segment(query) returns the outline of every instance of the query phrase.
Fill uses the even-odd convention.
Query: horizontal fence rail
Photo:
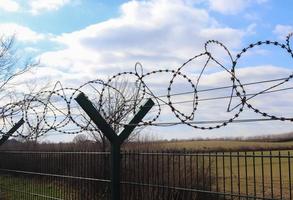
[[[242,152],[227,152],[203,153],[182,151],[170,152],[142,152],[130,151],[121,153],[121,199],[130,200],[134,199],[151,200],[172,200],[189,199],[193,200],[212,199],[292,199],[292,151],[264,151]],[[7,200],[45,199],[92,200],[111,199],[110,182],[110,153],[106,152],[53,152],[17,151],[0,151],[0,199]]]

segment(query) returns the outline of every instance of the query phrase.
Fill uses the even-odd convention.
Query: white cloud
[[[29,53],[35,53],[41,51],[39,49],[32,47],[26,47],[24,50]]]
[[[266,0],[255,0],[257,1],[251,0],[208,0],[209,4],[209,8],[214,11],[219,12],[223,14],[236,14],[243,11],[244,10],[249,7],[252,3],[261,4],[265,3],[268,1]]]
[[[242,0],[209,0],[209,4],[210,8],[211,9],[215,11],[219,12],[223,14],[235,14],[243,10],[247,7],[249,6],[248,1]]]
[[[20,5],[16,2],[12,0],[1,0],[0,5],[0,9],[1,9],[8,12],[15,12],[19,10],[20,9]]]
[[[81,30],[70,33],[62,34],[53,40],[67,47],[63,50],[47,52],[41,55],[41,61],[48,66],[57,67],[62,70],[75,73],[104,74],[112,70],[113,72],[120,68],[124,70],[129,68],[133,69],[134,64],[139,60],[147,69],[155,69],[161,66],[172,68],[179,65],[188,58],[200,53],[204,50],[204,42],[209,39],[217,39],[221,40],[231,48],[236,48],[240,46],[245,30],[239,30],[220,25],[206,10],[193,7],[183,1],[173,0],[172,2],[165,0],[152,1],[132,1],[125,3],[121,6],[121,16],[89,26]]]
[[[277,35],[279,39],[280,39],[284,40],[289,33],[293,32],[293,26],[289,25],[283,25],[279,24],[277,25],[276,25],[273,31],[273,33]]]
[[[57,10],[70,2],[70,0],[29,0],[28,4],[29,4],[31,10],[30,10],[32,14],[36,15],[43,11],[48,11]]]
[[[231,49],[239,49],[242,45],[242,38],[248,33],[253,35],[255,26],[254,23],[242,30],[233,28],[220,24],[204,9],[199,9],[184,3],[186,1],[180,1],[155,0],[151,1],[132,1],[122,5],[120,16],[92,25],[71,33],[66,33],[54,38],[54,41],[66,47],[63,49],[44,53],[40,56],[43,67],[40,71],[25,79],[29,80],[39,76],[41,80],[46,80],[45,75],[49,75],[51,79],[63,81],[63,87],[78,87],[80,83],[97,78],[106,78],[118,72],[133,69],[134,64],[139,60],[148,72],[152,70],[178,67],[189,58],[204,51],[204,44],[206,40],[213,39],[218,39]],[[286,75],[288,71],[286,68],[265,65],[267,66],[249,67],[246,65],[236,71],[243,83],[258,80],[270,79],[277,76]],[[213,71],[206,71],[200,84],[200,88],[214,87],[231,84],[229,74],[221,69],[211,66],[217,69]],[[159,92],[167,92],[165,85],[168,85],[169,81],[165,76],[153,77],[154,80],[148,79],[152,86],[160,87]],[[211,119],[222,115],[215,116],[209,105],[201,103],[200,117]],[[196,81],[196,74],[203,61],[199,60],[190,65],[190,70],[186,70],[192,77]],[[274,98],[270,103],[260,108],[267,110],[273,105],[277,105],[278,98]],[[231,134],[235,132],[245,135],[246,128],[241,132],[239,126],[235,126]],[[221,109],[224,118],[231,116],[231,113],[225,113],[225,109]],[[258,91],[263,88],[247,88],[248,92]],[[212,93],[209,95],[228,95],[227,90],[226,93]],[[265,101],[265,98],[258,97],[256,102]],[[183,83],[188,87],[183,87],[184,91],[190,89],[190,85]],[[218,51],[216,56],[223,56],[223,51]],[[217,104],[223,108],[228,104]],[[215,100],[210,104],[215,106]],[[290,98],[286,104],[290,105]],[[247,113],[246,117],[253,117]],[[224,133],[227,129],[220,130]],[[187,105],[184,109],[190,109]],[[209,48],[214,48],[213,44]],[[151,88],[155,90],[158,88]]]
[[[243,34],[247,32],[231,28],[224,27],[220,28],[208,28],[200,30],[200,32],[201,36],[207,40],[209,40],[212,38],[220,41],[224,41],[225,45],[226,45],[233,48],[234,47],[239,47],[241,44],[241,38],[245,35]]]
[[[36,32],[27,27],[18,24],[12,23],[4,23],[0,24],[0,35],[15,35],[17,39],[18,40],[24,42],[36,42],[45,38],[45,35]]]

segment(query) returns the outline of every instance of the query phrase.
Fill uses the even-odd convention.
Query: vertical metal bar
[[[142,173],[144,173],[141,168],[141,156],[139,152],[140,151],[136,151],[137,157],[137,169],[138,171],[136,182],[141,183],[142,183]],[[137,194],[136,198],[141,199],[142,199],[141,194],[141,186],[137,186],[136,188],[137,192]]]
[[[263,197],[262,195],[263,199],[265,196],[265,184],[264,173],[265,175],[264,170],[264,155],[262,150],[261,152],[261,166],[262,170],[261,168],[262,174],[262,193]]]
[[[246,192],[246,196],[248,196],[248,177],[247,162],[247,153],[246,151],[244,155],[245,157],[245,180]],[[248,197],[247,198],[248,200]]]
[[[54,177],[54,183],[55,183],[53,187],[54,193],[54,197],[57,198],[58,196],[58,192],[57,194],[58,189],[57,191],[58,182],[57,177]],[[53,165],[54,169],[54,174],[57,174],[57,170],[56,165],[58,166],[58,154],[56,154],[54,155],[54,159],[53,163],[54,161],[54,167]]]
[[[172,174],[173,187],[177,186],[175,184],[176,181],[175,176],[175,154],[176,153],[172,152],[172,171],[173,169]]]
[[[30,185],[29,185],[30,183],[28,179],[27,180],[25,176],[24,179],[23,184],[26,186],[23,188],[23,192],[25,192],[28,194],[23,193],[21,196],[26,199],[27,197],[31,197],[27,195],[30,193],[29,188],[30,190]],[[21,154],[16,153],[17,158],[20,159]],[[26,156],[25,154],[25,160],[27,159],[26,157],[28,157],[28,153]],[[17,169],[22,169],[18,167],[17,167]],[[25,166],[23,169],[27,170],[26,169]],[[16,179],[15,181],[17,181]]]
[[[218,153],[217,151],[215,155],[216,157],[216,192],[219,192],[219,184],[218,169]],[[219,195],[217,195],[217,200],[219,197]]]
[[[233,170],[232,157],[232,153],[231,150],[229,154],[230,164],[230,186],[231,200],[233,198],[232,193],[233,195]]]
[[[87,170],[86,168],[87,164],[85,149],[81,154],[82,161],[80,162],[83,163],[81,167],[81,172],[79,172],[83,175],[80,177],[86,177],[86,171],[87,173],[86,169]],[[84,189],[86,188],[86,184],[87,180],[83,179],[82,178],[81,188],[82,186],[82,191],[80,195],[81,199],[83,196],[83,198],[87,198],[86,193],[88,192]]]
[[[158,185],[162,185],[163,179],[165,174],[161,171],[161,169],[164,165],[162,161],[162,153],[159,153],[158,149],[157,151],[157,171],[158,181]],[[160,190],[160,187],[157,187],[157,199],[161,199],[160,198],[162,195],[164,191],[164,190],[162,187]]]
[[[68,190],[67,185],[67,180],[64,176],[63,178],[63,182],[64,194],[64,199],[68,199],[68,192],[69,194]],[[67,165],[68,167],[68,154],[64,154],[63,164],[64,162],[66,167]],[[69,175],[68,173],[64,172],[64,175]]]
[[[203,188],[206,188],[205,177],[206,179],[205,175],[206,177],[205,170],[205,155],[203,152],[202,157],[202,178],[203,186],[202,184]]]
[[[158,186],[160,184],[160,180],[159,165],[159,153],[157,149],[156,154],[156,170],[157,182]],[[163,174],[160,175],[163,176]]]
[[[223,184],[224,198],[225,200],[226,194],[226,186],[225,177],[226,179],[225,174],[225,152],[223,152],[222,160],[223,158],[222,162],[223,172],[222,176],[223,174]]]
[[[75,178],[74,183],[74,188],[79,188],[77,189],[75,189],[75,198],[78,199],[79,197],[79,190],[80,190],[79,181],[78,182]],[[72,157],[73,161],[72,159],[72,163],[78,163],[79,161],[79,154],[77,153],[72,153],[73,156]],[[75,177],[79,176],[79,166],[74,166],[75,171],[74,175]]]
[[[151,178],[150,169],[150,160],[151,156],[151,152],[150,150],[150,154],[145,155],[148,157],[146,157],[147,159],[147,167],[148,167],[147,172],[147,176],[148,182],[147,180],[148,184],[148,199],[151,199],[150,186],[150,176]]]
[[[157,177],[156,168],[156,151],[153,151],[152,160],[153,164],[153,168],[154,170],[152,172],[153,176],[152,181],[152,185],[156,184],[156,181],[157,183],[159,177]],[[155,195],[156,197],[157,188],[155,187],[151,187],[152,193],[153,194],[152,199],[156,199],[156,198]]]
[[[124,162],[123,167],[122,171],[123,170],[125,173],[127,175],[129,174],[125,172],[128,172],[127,168],[127,164],[129,163],[128,151],[130,150],[127,151],[123,151],[123,164]],[[128,194],[129,192],[127,190],[127,185],[123,185],[122,189],[123,193],[126,193],[126,195],[130,195]],[[127,196],[126,198],[128,198]]]
[[[145,159],[145,154],[142,154],[142,158],[143,158],[142,162],[143,170],[143,183],[144,183],[148,182],[146,180],[147,169]],[[145,191],[145,187],[143,187],[144,192]],[[146,196],[148,195],[143,195],[143,197]]]
[[[280,188],[280,197],[282,200],[283,196],[282,194],[283,192],[282,189],[283,191],[282,184],[282,172],[281,157],[281,153],[280,150],[278,155],[279,159],[279,174]]]
[[[159,177],[157,177],[157,173],[156,170],[157,168],[155,164],[156,155],[155,151],[152,150],[150,154],[147,156],[149,156],[151,161],[151,165],[149,166],[151,166],[150,173],[148,173],[148,176],[150,176],[150,182],[149,186],[148,190],[149,188],[149,193],[151,194],[150,198],[153,199],[155,199],[156,194],[155,191],[156,193],[156,188],[151,186],[154,184],[155,184]]]
[[[128,180],[134,181],[133,180],[133,179],[135,176],[135,172],[133,168],[133,166],[134,162],[133,162],[135,158],[133,158],[133,156],[134,150],[130,150],[129,152],[128,150],[127,156],[128,154],[128,159],[129,161],[127,166],[129,167],[125,170],[131,171],[130,170],[134,173],[133,174],[131,174],[131,178],[129,172],[127,175]],[[129,197],[127,198],[132,199],[134,195],[134,194],[132,190],[134,188],[130,185],[127,186],[128,190],[128,193]],[[123,196],[122,194],[121,196]]]
[[[290,200],[292,199],[292,193],[291,189],[292,191],[291,182],[291,158],[290,151],[288,151],[288,165],[289,175],[288,173],[289,177],[289,194]]]
[[[92,171],[94,164],[95,166],[94,159],[96,155],[96,151],[98,151],[94,149],[94,150],[92,149],[90,154],[89,155],[89,159],[90,157],[88,168],[89,166],[89,177],[91,178],[95,178],[94,173],[93,169]],[[93,186],[96,185],[96,181],[89,181],[89,194],[90,198],[94,198],[92,197],[93,195]],[[105,188],[105,191],[108,195],[107,187],[108,189],[108,183],[103,183],[102,186],[102,188]],[[102,166],[100,163],[100,165],[96,167],[100,169],[101,172],[102,168]],[[95,151],[95,153],[92,152],[93,151]],[[108,196],[107,194],[106,197]],[[108,198],[106,199],[108,200]]]
[[[76,194],[77,187],[76,186],[76,180],[74,179],[73,178],[70,182],[70,187],[73,191],[73,199],[77,199]],[[70,160],[71,166],[74,162],[75,164],[75,157],[74,153],[70,153]],[[76,166],[73,167],[73,172],[72,176],[76,176]]]
[[[131,158],[132,151],[131,150],[127,150],[124,155],[126,163],[123,165],[126,167],[120,171],[125,171],[124,175],[125,175],[126,180],[131,181],[134,175],[134,174],[133,170],[130,177],[130,171],[132,166],[131,166],[133,162],[130,162]],[[125,184],[127,185],[122,185],[121,192],[120,190],[120,195],[123,195],[124,193],[124,199],[131,199],[132,195],[133,195],[131,191],[130,192],[131,188],[130,185],[129,185]]]
[[[172,181],[171,183],[173,188],[170,190],[172,194],[171,195],[172,199],[175,194],[175,190],[174,187],[177,186],[176,179],[176,175],[175,175],[177,171],[176,170],[175,165],[176,167],[176,162],[175,158],[176,159],[174,150],[172,150],[172,159],[171,163],[172,167]]]
[[[292,194],[291,179],[291,160],[290,151],[288,151],[288,163],[289,177],[289,194],[290,200],[292,199]]]
[[[166,169],[165,166],[165,155],[164,157],[165,153],[164,155],[165,152],[164,152],[160,154],[162,156],[160,156],[162,164],[161,167],[161,174],[160,172],[161,176],[161,180],[160,184],[163,185],[165,185],[166,179],[166,174],[164,170]],[[163,187],[162,195],[162,199],[166,198],[165,197],[165,187]],[[168,168],[167,170],[169,170]]]
[[[187,173],[186,158],[186,151],[184,151],[184,186],[186,189],[187,185]]]
[[[271,150],[269,154],[270,160],[270,170],[271,184],[271,198],[273,199],[274,198],[274,194],[273,181],[273,171],[272,156],[272,152]]]
[[[138,180],[135,180],[139,183],[142,183],[142,174],[144,173],[141,168],[141,157],[139,151],[137,151],[138,163],[137,167],[138,173]],[[141,194],[141,187],[143,186],[139,186],[137,187],[138,193],[137,199],[138,197],[138,199],[142,199]]]
[[[187,171],[185,170],[187,170],[186,165],[186,150],[184,150],[183,154],[184,152],[183,159],[183,163],[184,177],[184,188],[188,187],[187,186],[186,182],[187,176],[186,175]],[[186,195],[187,193],[185,190],[183,193],[183,199],[186,199]]]
[[[138,168],[136,167],[137,163],[137,155],[135,150],[132,151],[133,162],[133,166],[132,170],[134,171],[134,178],[133,182],[138,182]],[[132,187],[131,185],[132,190],[134,190],[133,192],[135,200],[136,198],[137,200],[137,186],[133,185]]]
[[[112,191],[112,199],[115,200],[119,200],[120,198],[120,165],[121,161],[120,156],[120,144],[115,142],[113,142],[111,146],[111,164],[112,162],[111,169],[111,175],[112,179],[111,183]]]
[[[238,190],[239,200],[240,200],[241,190],[241,185],[240,170],[240,161],[239,150],[237,153],[237,167],[238,177],[237,175],[238,179],[237,183],[238,181]]]
[[[253,158],[253,174],[254,188],[254,197],[256,197],[257,193],[256,195],[256,186],[257,188],[256,183],[256,173],[255,158],[255,153],[253,150],[253,156],[252,154]],[[253,198],[255,199],[257,198]]]
[[[89,178],[89,163],[90,159],[88,149],[87,149],[84,155],[85,159],[85,173],[84,177]],[[90,183],[89,185],[90,181],[89,180],[85,180],[85,192],[86,198],[90,199],[89,193],[90,187]]]
[[[196,155],[196,184],[197,188],[195,189],[199,189],[199,169],[198,156],[198,152]]]
[[[193,161],[192,163],[193,157],[191,153],[190,154],[190,158],[189,156],[190,160],[189,163],[190,161],[190,184],[189,182],[190,188],[193,188],[193,177],[194,179],[193,174]]]
[[[134,173],[135,173],[132,169],[133,163],[133,159],[132,154],[133,156],[133,150],[128,150],[126,154],[127,155],[127,159],[128,161],[126,166],[128,167],[124,170],[129,173],[124,173],[126,176],[127,180],[132,181],[134,177]],[[124,194],[124,199],[126,199],[126,197],[125,197],[127,195],[128,200],[129,199],[132,199],[133,193],[131,190],[133,188],[129,185],[121,185],[123,186],[122,188],[124,192],[123,194]],[[132,172],[130,176],[130,171]],[[122,194],[122,192],[119,193]],[[128,193],[127,194],[125,195],[126,194],[124,193]]]
[[[209,151],[208,155],[209,165],[209,190],[212,191],[212,173],[211,164],[212,166],[211,161],[211,154]]]
[[[87,163],[85,150],[80,154],[82,161],[81,163],[83,163],[80,167],[81,171],[80,172],[82,175],[82,177],[86,177],[86,168],[87,164],[86,166]],[[80,198],[85,198],[83,197],[87,198],[86,196],[86,192],[85,187],[86,189],[86,184],[87,180],[83,179],[81,185],[82,189],[81,191],[83,192],[80,192]],[[57,195],[56,197],[58,197]]]
[[[93,176],[91,172],[92,160],[93,155],[92,152],[93,150],[91,149],[89,153],[88,151],[88,159],[87,157],[88,163],[87,168],[88,172],[87,177],[92,178],[93,178]],[[88,191],[88,197],[89,199],[93,198],[91,196],[91,189],[94,182],[95,181],[90,181],[89,179],[88,183],[88,187],[87,185]],[[101,171],[101,168],[100,169]]]
[[[80,182],[81,181],[75,180],[74,181],[75,188],[79,188],[75,190],[75,198],[77,199],[79,198]],[[73,163],[78,163],[79,161],[79,153],[73,153]],[[79,175],[79,167],[81,166],[74,166],[75,170],[75,175],[73,176],[78,177]]]
[[[177,170],[178,174],[178,183],[181,188],[181,157],[180,153],[177,153],[178,161],[178,172]]]
[[[169,193],[170,181],[170,155],[169,151],[165,152],[168,154],[166,154],[167,160],[167,170],[168,168],[167,173],[167,183],[166,196],[166,200],[167,198]]]
[[[62,193],[61,188],[61,178],[60,177],[56,179],[58,180],[57,183],[57,194],[58,194],[57,198],[62,198],[61,194],[62,195],[61,191]],[[60,169],[61,167],[61,156],[63,155],[59,153],[57,159],[58,159],[57,162],[57,168]],[[57,173],[60,174],[60,173],[61,172]]]
[[[38,156],[39,161],[41,161],[38,168],[38,172],[43,173],[44,173],[43,168],[43,163],[42,154],[41,152]],[[43,184],[44,184],[43,181],[44,180],[41,180],[40,185],[40,193],[43,195],[45,195]],[[57,167],[59,167],[58,165]]]
[[[167,186],[170,187],[170,161],[169,156],[170,158],[170,154],[167,152],[168,153],[167,156],[167,170],[168,168],[167,173]],[[168,189],[167,191],[167,195],[169,193]]]
[[[140,183],[140,176],[141,172],[139,167],[140,165],[140,161],[139,152],[135,150],[133,151],[134,155],[135,163],[134,168],[135,166],[134,170],[136,171],[136,175],[134,181],[138,183]],[[140,196],[140,186],[136,185],[138,186],[133,186],[134,192],[135,193],[134,198],[137,199],[141,199]],[[124,196],[124,193],[122,193],[122,196]],[[123,173],[123,169],[121,169],[122,171]]]
[[[152,179],[151,177],[151,182],[152,186],[154,184],[154,180],[158,179],[154,176],[156,175],[155,170],[154,160],[155,156],[154,152],[152,149],[151,156],[151,162],[152,160],[151,164],[152,163],[151,167],[152,165],[151,170],[152,168],[151,175]],[[151,194],[151,199],[154,199],[154,188],[152,187],[150,187],[151,192],[152,196]]]
[[[51,167],[52,169],[51,162],[47,162],[47,168],[46,172],[50,174],[51,172]],[[50,154],[48,151],[46,154],[46,160],[49,161],[50,159]],[[49,184],[48,185],[52,183],[53,179],[52,181],[52,176],[49,176],[49,181],[45,184]],[[52,190],[50,187],[49,192],[49,196],[52,196]]]

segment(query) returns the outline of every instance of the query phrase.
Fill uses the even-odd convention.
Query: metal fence
[[[180,151],[176,152],[133,152],[121,152],[121,199],[130,200],[134,199],[161,200],[174,200],[189,199],[193,200],[206,199],[292,199],[292,183],[291,179],[292,169],[292,151],[266,151],[244,152],[228,152],[204,153]],[[0,200],[62,199],[99,200],[110,199],[111,193],[109,188],[110,182],[110,154],[106,152],[50,152],[18,151],[0,151]]]

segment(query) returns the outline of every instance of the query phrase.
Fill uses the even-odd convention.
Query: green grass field
[[[25,178],[21,177],[14,177],[6,175],[4,176],[0,176],[0,192],[1,190],[0,196],[1,194],[0,199],[3,200],[20,200],[31,199],[40,200],[47,199],[46,196],[49,197],[53,197],[57,199],[64,199],[62,195],[66,194],[65,193],[64,191],[68,190],[68,188],[64,189],[66,188],[60,184],[56,183],[46,183],[43,181],[38,181],[34,179]],[[67,197],[69,197],[71,192],[67,192]]]

